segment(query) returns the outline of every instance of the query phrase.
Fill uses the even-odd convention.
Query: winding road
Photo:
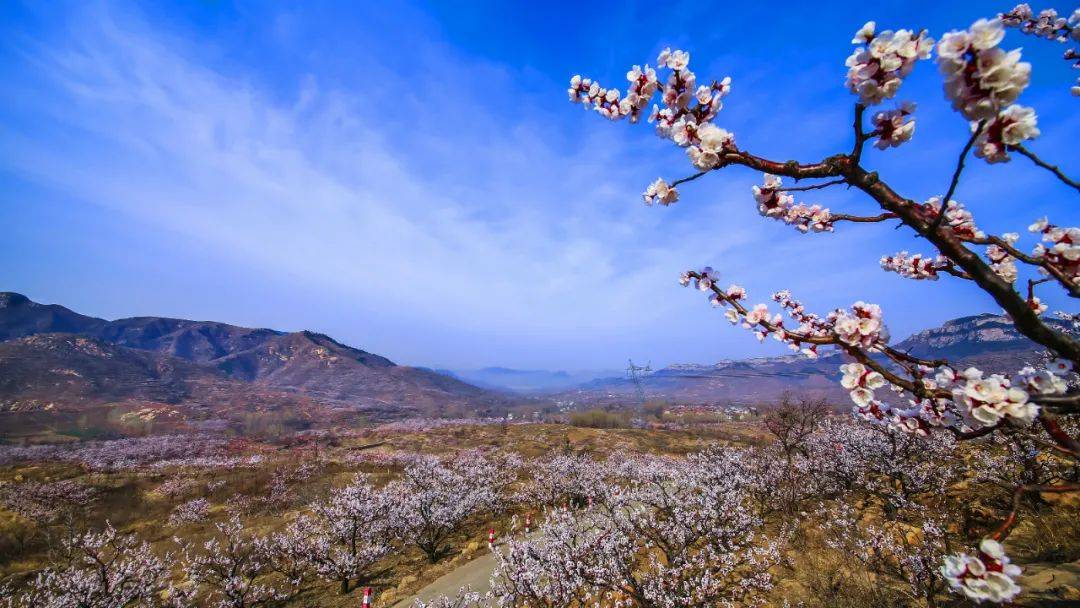
[[[490,579],[497,562],[493,553],[486,553],[462,565],[447,573],[421,589],[415,594],[394,604],[392,608],[407,608],[417,599],[427,601],[442,596],[455,596],[462,587],[470,586],[473,591],[484,593],[490,589]]]

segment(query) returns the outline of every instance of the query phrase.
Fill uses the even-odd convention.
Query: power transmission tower
[[[634,364],[631,358],[626,372],[627,376],[634,384],[639,405],[644,405],[646,400],[643,384],[643,379],[652,374],[651,366],[651,362],[642,367]]]

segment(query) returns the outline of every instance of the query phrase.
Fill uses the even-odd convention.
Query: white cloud
[[[42,110],[68,134],[51,138],[9,130],[3,135],[10,169],[89,203],[125,213],[156,229],[174,231],[270,272],[304,277],[329,291],[388,308],[404,319],[434,319],[459,331],[521,330],[607,335],[671,309],[673,277],[703,249],[716,253],[739,246],[742,237],[734,231],[720,243],[707,242],[707,231],[654,231],[659,218],[637,204],[636,185],[647,180],[637,172],[611,170],[620,158],[616,131],[590,135],[569,148],[533,115],[486,115],[484,93],[433,81],[418,85],[383,73],[377,88],[348,90],[323,88],[316,75],[302,78],[288,100],[278,100],[252,79],[224,74],[199,62],[190,48],[137,21],[101,13],[83,21],[74,37],[61,46],[34,46],[34,59],[62,93]],[[473,75],[495,85],[514,78],[497,65],[453,65],[455,73]],[[394,106],[395,91],[407,92]]]

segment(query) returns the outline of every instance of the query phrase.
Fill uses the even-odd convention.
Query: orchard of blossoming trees
[[[1012,508],[1037,520],[1052,514],[1014,487],[1080,482],[1080,470],[1070,458],[1038,453],[1044,439],[1029,433],[996,433],[965,443],[941,432],[922,437],[897,427],[823,414],[820,403],[792,398],[771,411],[753,443],[728,443],[705,435],[690,452],[678,446],[668,454],[627,446],[618,431],[597,431],[600,451],[567,450],[557,442],[569,429],[558,425],[520,425],[500,450],[449,447],[462,436],[499,437],[508,430],[500,425],[444,427],[445,456],[394,449],[356,458],[348,444],[313,456],[309,450],[264,457],[265,470],[253,469],[245,458],[223,458],[220,442],[196,449],[188,460],[160,449],[160,440],[151,438],[126,443],[133,465],[104,475],[87,467],[86,479],[6,481],[0,500],[26,528],[40,530],[47,540],[43,566],[5,579],[0,594],[12,606],[274,606],[355,605],[368,588],[373,605],[386,606],[409,596],[401,587],[420,573],[434,577],[487,547],[489,531],[497,529],[491,589],[438,598],[422,606],[588,607],[617,606],[652,608],[772,604],[861,589],[863,605],[937,606],[951,584],[974,585],[972,571],[988,581],[984,592],[1014,596],[1017,569],[998,540],[980,540],[996,508]],[[116,483],[147,483],[140,509],[158,509],[148,523],[129,515],[124,526],[107,523],[119,515]],[[68,464],[26,458],[21,448],[0,450],[30,473]],[[523,459],[512,448],[537,439],[547,430],[553,433],[543,453]],[[689,431],[632,431],[641,441],[688,439]],[[803,580],[808,594],[790,596],[790,580]],[[975,500],[971,485],[986,484],[993,489]],[[972,541],[980,544],[978,553],[956,551]],[[432,441],[432,430],[404,436]],[[820,589],[811,574],[830,579]],[[64,515],[84,509],[79,520]],[[807,564],[810,554],[825,564]]]
[[[646,115],[660,136],[685,149],[697,173],[671,181],[657,179],[644,191],[645,204],[671,205],[680,199],[677,186],[736,165],[765,173],[762,184],[752,188],[759,213],[805,232],[830,232],[842,224],[893,222],[913,230],[932,251],[928,253],[899,253],[881,258],[881,268],[914,280],[936,280],[942,275],[976,284],[1010,316],[1019,331],[1052,354],[1048,365],[1019,369],[1011,374],[988,374],[976,368],[956,369],[947,361],[916,358],[891,346],[881,307],[861,301],[823,316],[809,312],[789,291],[779,291],[771,297],[777,306],[745,304],[747,292],[736,284],[724,289],[712,267],[685,272],[680,283],[698,287],[733,323],[754,332],[759,340],[771,337],[812,358],[826,345],[840,349],[851,361],[842,366],[843,386],[850,390],[856,414],[870,422],[936,441],[941,432],[960,440],[1021,431],[1038,435],[1037,450],[1073,459],[1080,458],[1080,441],[1063,427],[1062,418],[1080,414],[1080,391],[1068,389],[1067,377],[1080,363],[1080,339],[1047,323],[1035,286],[1052,285],[1080,298],[1080,228],[1058,226],[1049,218],[1033,218],[1028,230],[1039,242],[1025,251],[1019,233],[989,234],[980,229],[968,207],[954,199],[969,153],[989,163],[1015,162],[1014,153],[1046,170],[1046,176],[1079,191],[1080,184],[1027,146],[1040,135],[1035,109],[1017,103],[1031,78],[1031,64],[1022,61],[1021,50],[1003,48],[1006,31],[1013,27],[1028,35],[1069,44],[1080,42],[1080,9],[1062,18],[1053,9],[1036,14],[1025,4],[1006,13],[977,21],[968,28],[944,33],[936,42],[927,31],[887,30],[870,21],[855,33],[845,83],[855,97],[851,149],[814,162],[769,160],[737,145],[735,132],[714,124],[733,85],[730,78],[700,84],[685,51],[664,49],[654,67],[632,67],[625,92],[577,75],[571,79],[568,97],[610,119],[637,122]],[[911,141],[915,131],[915,105],[904,101],[892,110],[880,106],[899,97],[904,79],[923,61],[935,60],[943,78],[945,97],[971,128],[946,191],[919,202],[891,188],[888,177],[867,167],[866,143],[884,151]],[[943,559],[939,570],[953,589],[975,600],[1008,601],[1020,591],[1013,580],[1017,573],[1000,544],[1017,520],[1015,508],[973,553],[956,553]],[[796,193],[842,185],[862,191],[876,212],[865,215],[838,214],[821,205],[796,202]],[[1052,483],[1018,482],[1015,493],[1068,493],[1080,490],[1076,481],[1059,479]],[[1042,277],[1017,286],[1020,266],[1036,270]],[[927,468],[935,468],[935,449],[926,449]],[[783,179],[815,181],[811,185],[786,186]],[[1075,62],[1078,51],[1070,47],[1064,59]],[[890,399],[881,394],[886,387],[895,393]]]

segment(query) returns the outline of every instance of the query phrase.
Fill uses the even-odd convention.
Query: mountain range
[[[599,377],[603,372],[557,372],[500,368],[451,372],[399,365],[382,356],[343,344],[324,334],[241,327],[217,322],[151,317],[108,320],[82,315],[60,305],[35,303],[21,294],[0,292],[0,440],[95,434],[129,434],[206,428],[269,433],[417,416],[499,416],[518,404],[541,408],[555,402],[565,406],[626,405],[638,402],[637,386],[622,374]],[[641,380],[647,398],[690,404],[757,405],[773,402],[786,392],[823,397],[842,405],[848,400],[838,383],[842,354],[827,351],[816,361],[799,355],[721,361],[712,365],[678,364],[662,368]],[[1012,371],[1037,358],[1040,349],[1017,332],[1006,317],[985,314],[953,320],[915,334],[895,346],[914,355],[948,359],[960,367],[972,365],[988,371]]]
[[[36,303],[19,293],[0,293],[0,411],[10,423],[12,413],[31,414],[28,418],[52,419],[65,412],[91,413],[108,421],[120,417],[136,427],[149,419],[158,425],[233,424],[256,415],[268,420],[277,412],[285,424],[304,426],[348,418],[387,419],[409,416],[488,415],[510,406],[516,399],[428,369],[397,365],[387,358],[339,343],[326,335],[307,331],[291,332],[240,327],[223,323],[154,317],[137,317],[111,321],[82,315],[60,305]]]

